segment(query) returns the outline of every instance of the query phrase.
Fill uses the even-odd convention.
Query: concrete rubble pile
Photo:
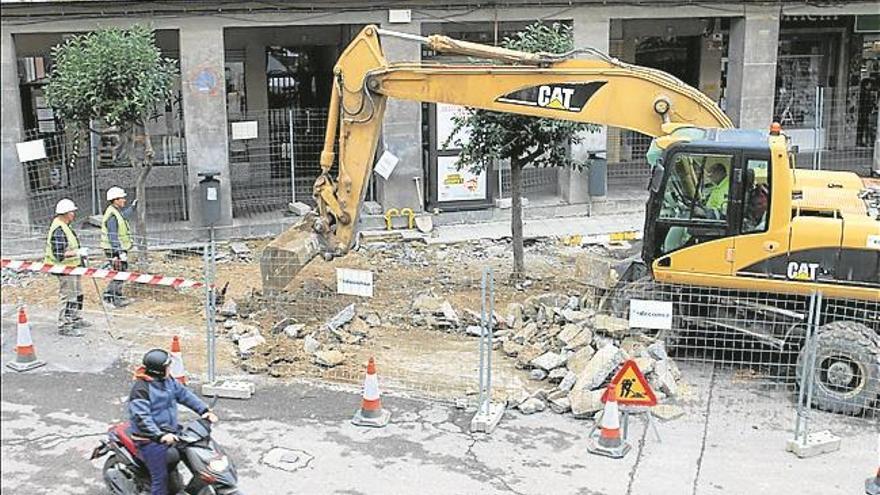
[[[527,415],[547,408],[559,414],[571,412],[575,418],[590,419],[603,408],[601,398],[607,385],[626,360],[634,359],[660,401],[676,395],[681,374],[676,364],[667,354],[663,343],[630,328],[627,320],[603,314],[596,314],[591,310],[582,308],[578,297],[552,293],[527,298],[523,303],[511,303],[507,309],[506,330],[496,331],[502,352],[510,358],[515,359],[517,368],[529,370],[530,379],[546,383],[546,386],[531,394],[523,392],[509,403]]]
[[[534,393],[523,392],[512,399],[510,405],[527,415],[548,409],[561,414],[570,412],[577,418],[590,418],[603,407],[601,399],[607,385],[626,360],[633,358],[646,377],[660,401],[676,395],[681,374],[675,362],[667,355],[663,342],[630,328],[627,320],[584,309],[580,297],[554,293],[545,293],[527,298],[523,303],[512,303],[507,306],[507,317],[493,314],[495,348],[514,361],[516,367],[528,371],[530,380],[547,384]],[[418,294],[413,301],[410,313],[412,325],[450,332],[460,332],[477,337],[481,334],[480,315],[472,311],[458,311],[446,300],[429,291]]]
[[[236,344],[242,368],[249,373],[267,373],[273,376],[290,376],[290,366],[296,364],[302,369],[310,368],[327,369],[342,365],[353,346],[360,345],[371,336],[371,329],[382,324],[377,313],[364,310],[359,311],[355,304],[349,305],[319,325],[302,323],[291,317],[282,318],[273,325],[266,336],[262,335],[260,328],[257,324],[249,322],[251,314],[242,314],[234,301],[230,299],[225,302],[218,312],[218,320],[224,320],[219,324],[231,341]]]

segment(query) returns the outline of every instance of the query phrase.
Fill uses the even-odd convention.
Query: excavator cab
[[[769,193],[768,168],[770,152],[766,137],[759,132],[713,129],[690,129],[689,134],[699,139],[683,139],[673,143],[661,154],[653,153],[653,174],[649,191],[643,251],[643,259],[649,267],[656,259],[659,266],[668,266],[669,255],[695,245],[716,242],[721,247],[732,247],[733,237],[745,233],[753,233],[766,228],[769,211]],[[721,250],[715,273],[730,274]]]

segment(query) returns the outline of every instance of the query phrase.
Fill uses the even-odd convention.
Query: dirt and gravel
[[[513,283],[510,279],[511,249],[507,241],[481,241],[437,246],[400,242],[370,242],[342,258],[327,261],[316,259],[301,272],[281,297],[267,297],[261,293],[259,257],[266,240],[246,242],[250,255],[240,256],[228,245],[221,244],[216,280],[219,288],[229,283],[225,298],[237,306],[234,316],[218,316],[217,329],[219,335],[218,370],[262,373],[281,378],[312,377],[358,383],[362,378],[367,358],[375,355],[384,384],[443,398],[457,398],[475,391],[478,362],[478,339],[466,331],[478,323],[481,306],[481,279],[486,268],[493,269],[496,318],[506,319],[505,307],[548,292],[582,296],[588,289],[578,276],[579,259],[588,249],[609,257],[622,257],[624,252],[609,252],[597,247],[571,247],[558,238],[529,242],[526,248],[527,278]],[[126,315],[152,318],[160,325],[186,329],[185,353],[188,369],[195,374],[204,369],[204,291],[128,285],[125,291],[137,301],[132,306],[112,310],[113,321],[123,326]],[[4,273],[2,298],[4,303],[23,302],[53,307],[57,304],[57,282],[49,275],[22,276]],[[202,279],[204,261],[199,251],[176,250],[151,253],[145,272]],[[496,387],[500,396],[541,387],[497,348],[493,366]],[[374,295],[371,299],[336,294],[336,268],[368,269],[374,273]],[[437,325],[435,320],[413,317],[413,303],[421,296],[447,301],[461,322],[454,326]],[[334,335],[324,327],[327,321],[353,303],[357,315]],[[99,308],[97,292],[103,290],[105,282],[82,279],[86,308]],[[149,335],[126,335],[138,343],[154,345],[157,338]],[[320,360],[314,347],[304,346],[307,336],[319,341]],[[290,333],[283,329],[298,324]],[[350,327],[358,327],[352,337]]]

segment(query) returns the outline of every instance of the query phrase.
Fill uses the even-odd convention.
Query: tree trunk
[[[523,233],[522,210],[522,162],[516,159],[511,159],[511,198],[512,202],[511,211],[511,227],[514,258],[512,277],[514,281],[518,281],[522,280],[525,274],[524,265],[524,246]]]
[[[143,129],[144,157],[143,161],[140,165],[140,171],[136,180],[136,196],[138,203],[135,220],[136,244],[138,252],[138,263],[143,269],[148,261],[146,215],[146,182],[152,168],[154,152],[149,131],[145,123],[143,126],[135,125],[132,132],[136,133],[139,127]],[[137,140],[133,139],[135,145]]]

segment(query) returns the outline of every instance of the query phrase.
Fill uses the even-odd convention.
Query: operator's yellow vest
[[[104,213],[102,220],[101,231],[101,241],[100,245],[103,250],[111,250],[112,248],[109,237],[109,233],[107,227],[107,222],[110,216],[115,216],[117,221],[118,231],[118,237],[123,251],[129,251],[133,244],[130,233],[130,227],[128,222],[117,208],[111,204],[107,208]]]
[[[77,267],[82,265],[82,261],[80,256],[69,257],[59,260],[55,257],[52,243],[52,239],[57,228],[61,228],[65,235],[68,245],[66,250],[76,250],[80,247],[79,242],[77,237],[68,224],[64,222],[59,218],[55,217],[49,228],[47,238],[45,250],[44,262],[54,264],[64,264],[62,265]]]

